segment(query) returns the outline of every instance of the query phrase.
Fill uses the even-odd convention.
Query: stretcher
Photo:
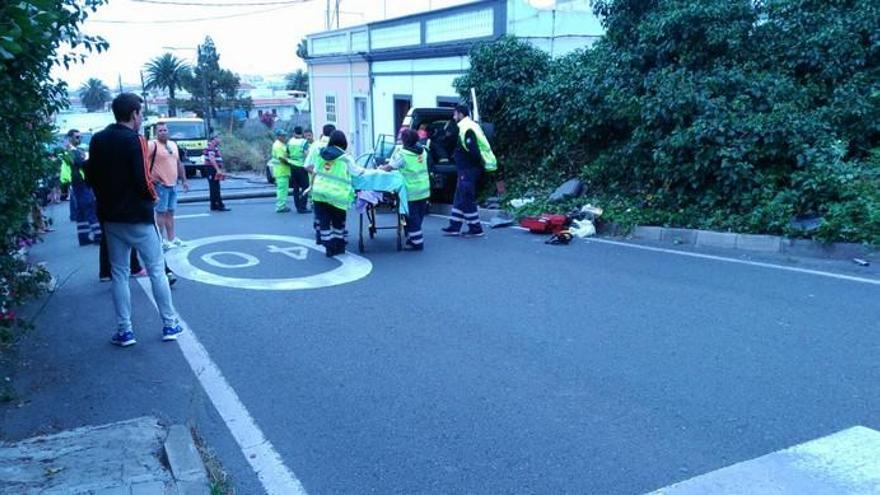
[[[359,231],[358,248],[360,253],[365,252],[365,238],[374,239],[380,230],[394,230],[396,235],[396,250],[401,251],[403,247],[403,240],[408,208],[406,189],[403,177],[399,172],[375,172],[351,179],[356,192],[356,207],[359,214]],[[379,218],[389,214],[393,215],[396,219],[386,225],[379,225]]]

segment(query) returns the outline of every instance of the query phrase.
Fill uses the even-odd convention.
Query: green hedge
[[[466,97],[468,88],[476,86],[483,117],[496,125],[496,148],[508,173],[511,193],[544,192],[564,179],[577,175],[588,183],[592,201],[602,203],[615,221],[806,236],[790,227],[793,216],[823,216],[821,229],[809,234],[824,240],[880,243],[880,201],[877,148],[880,144],[880,6],[875,0],[704,0],[602,0],[592,3],[606,29],[606,36],[591,48],[554,60],[527,44],[510,37],[472,49],[470,71],[455,82],[459,92]]]
[[[88,52],[105,49],[106,43],[100,39],[79,34],[78,28],[88,13],[105,1],[101,0],[31,0],[0,3],[0,119],[0,341],[8,336],[8,329],[18,324],[14,308],[44,290],[49,274],[40,266],[30,264],[24,254],[28,245],[36,241],[37,234],[30,220],[36,202],[34,195],[38,182],[57,171],[57,163],[52,161],[49,152],[53,134],[52,118],[66,103],[65,83],[52,79],[50,72],[53,67],[70,65],[83,59]],[[65,53],[58,53],[63,44]]]

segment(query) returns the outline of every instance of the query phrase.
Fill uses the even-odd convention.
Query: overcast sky
[[[103,36],[110,44],[109,50],[103,54],[90,56],[85,63],[73,66],[69,71],[59,70],[56,74],[75,88],[91,77],[99,78],[115,90],[119,76],[125,84],[139,84],[139,71],[148,60],[167,51],[164,47],[177,47],[172,53],[191,62],[195,59],[195,48],[208,34],[213,38],[220,56],[220,66],[240,74],[257,75],[284,74],[306,66],[295,55],[296,44],[307,34],[324,31],[327,0],[306,0],[284,5],[251,5],[232,7],[177,5],[159,5],[138,0],[110,0],[109,4],[102,7],[83,26],[83,33]],[[384,14],[389,18],[466,3],[474,0],[341,0],[341,28],[382,19]],[[149,1],[206,4],[227,3],[248,4],[272,3],[286,0],[151,0]],[[168,23],[174,21],[189,20],[232,15],[232,18]]]

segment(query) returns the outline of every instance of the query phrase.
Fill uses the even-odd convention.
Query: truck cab
[[[177,144],[180,151],[182,161],[188,178],[195,176],[197,171],[204,175],[204,150],[207,146],[208,138],[208,128],[204,119],[198,118],[163,117],[144,125],[144,134],[147,139],[156,139],[156,126],[162,122],[168,127],[169,139]]]

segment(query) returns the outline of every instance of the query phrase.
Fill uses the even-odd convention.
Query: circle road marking
[[[231,251],[222,251],[218,252],[212,252],[204,255],[200,258],[206,263],[219,268],[245,268],[254,266],[260,263],[259,259],[246,253]],[[235,256],[243,259],[243,263],[234,264],[226,263],[216,260],[217,256]]]
[[[309,276],[288,278],[254,279],[230,277],[215,274],[199,268],[191,264],[188,259],[191,252],[198,247],[221,242],[245,240],[246,241],[270,241],[292,243],[323,253],[322,249],[313,240],[298,237],[266,234],[237,234],[217,236],[188,240],[186,246],[166,252],[166,259],[175,273],[187,279],[218,286],[257,290],[272,290],[285,291],[314,289],[339,285],[356,281],[367,276],[372,270],[372,263],[365,258],[349,253],[334,257],[341,265],[329,271]]]

